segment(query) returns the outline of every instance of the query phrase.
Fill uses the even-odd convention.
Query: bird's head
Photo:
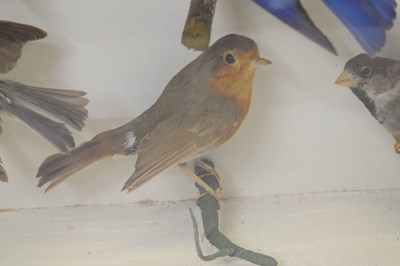
[[[233,34],[231,34],[217,40],[205,53],[206,57],[212,58],[212,76],[216,78],[232,77],[232,76],[241,74],[245,72],[254,72],[257,65],[262,65],[271,64],[271,62],[259,56],[259,51],[256,43],[251,39],[247,37]]]
[[[392,89],[397,83],[400,78],[400,62],[391,59],[379,57],[372,58],[365,54],[361,54],[349,60],[346,64],[343,71],[336,80],[336,84],[350,88],[363,90],[371,97],[378,95]]]
[[[216,93],[238,101],[250,101],[252,84],[255,69],[257,65],[264,65],[271,64],[271,62],[259,56],[259,51],[256,43],[249,38],[233,34],[231,34],[221,38],[217,41],[205,51],[201,57],[207,64],[206,68],[210,70],[208,82],[208,89]]]

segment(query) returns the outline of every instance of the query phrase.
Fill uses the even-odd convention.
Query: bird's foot
[[[220,198],[218,194],[220,190],[220,186],[219,185],[217,190],[215,190],[208,185],[207,183],[202,180],[202,177],[209,175],[214,175],[218,181],[219,177],[214,168],[199,160],[199,162],[195,162],[196,165],[202,168],[207,171],[205,174],[198,176],[191,167],[190,167],[185,163],[179,165],[182,171],[183,171],[187,174],[192,177],[195,182],[202,188],[205,190],[196,200],[196,204],[199,199],[205,195],[210,195],[215,198],[218,203],[218,207],[220,204]],[[215,175],[211,172],[214,171]],[[207,167],[208,168],[203,168],[203,167]]]
[[[199,167],[205,171],[208,172],[200,176],[202,177],[208,175],[216,176],[215,177],[218,182],[218,190],[221,190],[222,188],[220,182],[220,177],[218,173],[217,172],[214,167],[208,164],[204,161],[201,159],[195,159],[193,162]]]

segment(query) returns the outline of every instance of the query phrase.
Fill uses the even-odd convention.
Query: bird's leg
[[[394,148],[396,153],[400,154],[400,137],[398,136],[394,136],[394,137],[396,141],[395,145],[394,143]]]
[[[210,165],[206,163],[201,159],[197,159],[193,160],[193,161],[195,165],[196,165],[207,172],[207,175],[211,175],[215,176],[215,177],[218,182],[218,190],[221,190],[222,186],[221,188],[220,181],[220,177],[215,168]]]
[[[201,179],[201,177],[197,175],[191,167],[186,163],[181,163],[183,164],[179,164],[181,170],[193,178],[196,183],[206,191],[205,193],[207,193],[214,197],[219,203],[219,197],[217,194],[217,192]],[[214,171],[216,170],[214,169],[213,169]],[[207,175],[209,174],[208,172]],[[200,197],[202,196],[201,194]]]

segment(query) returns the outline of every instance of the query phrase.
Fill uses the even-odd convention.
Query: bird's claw
[[[219,180],[219,176],[218,174],[213,167],[207,164],[200,160],[193,160],[194,164],[195,164],[207,172],[201,175],[197,175],[192,168],[187,165],[187,163],[180,164],[180,168],[187,174],[192,177],[196,184],[201,187],[204,191],[204,192],[200,194],[198,198],[196,200],[196,205],[200,198],[206,195],[210,195],[216,199],[218,205],[218,209],[219,209],[220,203],[220,198],[218,195],[219,191],[220,193],[221,188]],[[218,183],[217,189],[215,190],[211,187],[202,179],[204,176],[208,176],[209,175],[214,175]]]

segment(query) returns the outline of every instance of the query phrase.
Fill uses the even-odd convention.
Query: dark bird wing
[[[0,81],[0,109],[5,112],[19,119],[25,123],[56,147],[63,152],[67,152],[69,148],[73,148],[75,145],[71,132],[67,129],[64,123],[59,123],[44,115],[46,113],[65,122],[72,127],[79,130],[84,126],[83,122],[87,117],[87,110],[84,108],[89,100],[82,97],[85,93],[81,91],[71,90],[59,90],[34,87],[11,81]]]
[[[39,39],[46,37],[47,33],[40,29],[30,25],[23,24],[7,21],[0,21],[0,73],[6,73],[12,69],[16,64],[21,55],[22,48],[26,42]]]
[[[316,27],[299,1],[300,0],[254,0],[256,3],[268,11],[273,15],[308,38],[320,45],[332,53],[336,55],[337,53],[335,49],[332,44],[324,34]]]
[[[370,56],[374,56],[384,46],[386,39],[386,31],[390,29],[393,25],[393,21],[396,16],[395,8],[397,3],[393,0],[360,0],[356,1],[342,0],[323,0],[324,2],[330,9],[342,22],[350,31],[362,47]]]

